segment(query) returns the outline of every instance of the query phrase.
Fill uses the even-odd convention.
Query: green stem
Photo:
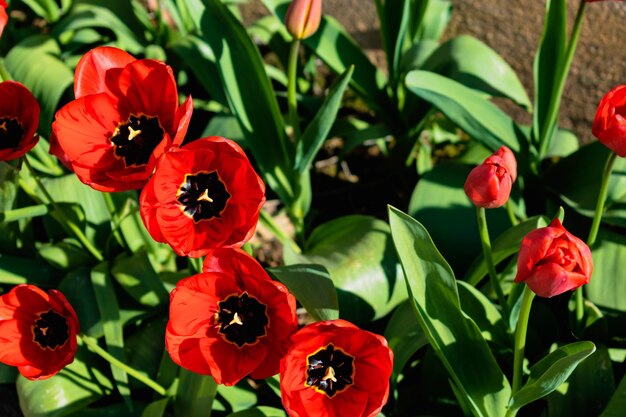
[[[587,245],[591,248],[595,243],[600,226],[605,203],[612,170],[617,156],[614,152],[611,152],[607,160],[604,168],[602,180],[599,193],[597,200],[594,216],[587,240]],[[583,287],[581,286],[575,291],[576,303],[576,321],[578,329],[582,329],[584,316],[584,300]]]
[[[511,222],[513,226],[515,226],[520,223],[519,222],[513,208],[511,200],[510,199],[506,201],[505,207],[508,215]]]
[[[550,105],[546,119],[546,124],[541,128],[539,141],[540,145],[539,158],[541,162],[549,148],[550,142],[548,139],[552,137],[552,133],[557,120],[563,91],[566,79],[570,69],[574,54],[579,40],[586,7],[586,0],[581,0],[564,58],[563,64],[558,72],[555,85],[556,89],[552,98],[553,102]]]
[[[160,395],[164,396],[168,395],[166,389],[141,372],[129,366],[112,356],[107,351],[100,347],[96,339],[94,339],[82,333],[77,336],[88,346],[90,350],[97,354],[111,364],[121,369],[139,381],[151,388]]]
[[[48,201],[48,203],[52,205],[61,221],[64,222],[87,251],[98,261],[102,261],[105,259],[100,252],[88,239],[78,225],[77,225],[70,219],[66,216],[64,211],[55,201],[44,186],[30,164],[26,156],[23,160],[25,165],[34,179],[37,185],[45,197]]]
[[[509,313],[508,308],[497,274],[492,255],[491,244],[486,220],[485,209],[481,207],[477,207],[477,220],[482,247],[485,260],[486,261],[492,286],[497,295],[498,301],[502,309],[505,323],[509,323]]]
[[[523,372],[523,365],[525,345],[529,319],[532,302],[535,296],[534,292],[527,286],[525,286],[516,329],[514,344],[514,353],[513,376],[511,395],[512,397],[521,387]]]
[[[293,138],[296,144],[300,137],[300,134],[297,109],[296,87],[297,79],[297,65],[299,52],[300,40],[294,39],[292,42],[289,55],[287,77],[288,75],[287,96],[289,121],[293,131]]]

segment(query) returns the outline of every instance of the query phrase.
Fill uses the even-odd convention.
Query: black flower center
[[[69,338],[69,330],[66,318],[52,310],[41,314],[33,327],[34,341],[39,344],[41,348],[49,348],[53,350],[58,347],[63,345]]]
[[[353,384],[353,378],[354,368],[353,366],[354,358],[341,350],[335,347],[332,343],[307,356],[306,385],[310,386],[318,392],[325,394],[331,398],[337,393],[343,391]]]
[[[258,339],[266,334],[266,327],[269,322],[266,312],[267,306],[261,303],[255,298],[250,296],[245,292],[240,295],[232,295],[217,304],[219,309],[216,315],[216,321],[220,326],[219,333],[223,334],[227,341],[235,344],[240,348],[247,344],[254,344]]]
[[[114,146],[114,154],[119,158],[123,158],[126,167],[139,166],[147,164],[154,150],[162,140],[164,132],[160,125],[157,117],[151,117],[144,115],[130,115],[127,121],[119,124],[110,139]]]
[[[200,172],[196,174],[187,174],[179,189],[177,200],[180,204],[183,211],[187,216],[192,218],[196,223],[202,220],[208,220],[214,217],[220,218],[223,211],[230,196],[215,170],[211,172]]]
[[[0,150],[11,149],[17,149],[19,146],[24,134],[24,130],[21,124],[17,120],[16,118],[0,118]]]

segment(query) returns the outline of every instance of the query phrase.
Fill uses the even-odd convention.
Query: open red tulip
[[[181,144],[187,130],[192,111],[192,103],[190,98],[179,108],[177,87],[171,68],[162,62],[150,59],[137,60],[122,50],[111,47],[98,47],[85,54],[80,60],[75,73],[75,100],[67,104],[57,112],[53,128],[50,152],[58,157],[75,172],[81,181],[100,191],[122,191],[142,188],[152,173],[157,159],[167,149]]]
[[[18,82],[10,81],[5,81],[0,83],[0,160],[5,161],[15,159],[21,157],[36,145],[39,139],[36,133],[39,120],[40,108],[37,101],[27,88]]]
[[[0,296],[0,362],[13,366],[17,366],[20,373],[25,377],[32,380],[46,379],[56,374],[67,365],[73,361],[77,346],[76,335],[79,330],[79,323],[75,312],[63,294],[56,290],[51,290],[47,293],[36,286],[23,284],[15,287],[9,292]]]
[[[233,385],[248,375],[256,379],[263,379],[278,373],[280,359],[286,352],[290,337],[297,329],[296,302],[285,286],[271,279],[260,265],[251,257],[240,249],[219,248],[209,254],[202,273],[179,281],[170,297],[170,317],[166,331],[166,348],[174,362],[187,369],[200,374],[212,375],[218,384]]]

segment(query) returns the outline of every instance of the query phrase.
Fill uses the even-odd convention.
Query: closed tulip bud
[[[486,208],[495,208],[503,206],[508,200],[513,183],[517,176],[517,165],[515,157],[509,148],[503,146],[489,157],[480,165],[474,168],[469,174],[464,187],[465,193],[476,206]]]
[[[602,99],[597,110],[592,128],[593,135],[597,137],[599,141],[621,157],[626,157],[626,85],[620,85],[608,92]]]
[[[567,231],[558,219],[554,219],[549,226],[533,230],[523,238],[518,258],[517,273],[514,282],[525,282],[534,293],[541,297],[552,297],[577,288],[589,282],[593,269],[593,262],[589,247],[581,240]]]
[[[320,24],[322,8],[322,0],[293,0],[288,9],[285,18],[285,24],[289,33],[296,39],[304,39],[314,34],[317,30]]]

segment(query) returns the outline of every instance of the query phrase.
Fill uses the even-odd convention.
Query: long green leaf
[[[567,0],[547,0],[546,5],[546,15],[541,39],[534,63],[534,76],[535,102],[533,116],[533,140],[537,143],[540,137],[545,137],[548,128],[546,119],[550,107],[556,105],[556,99],[555,95],[557,88],[556,82],[557,74],[561,69],[565,54],[567,38]]]
[[[287,177],[292,165],[293,145],[287,139],[283,120],[260,54],[244,27],[220,0],[203,0],[206,9],[201,21],[203,36],[215,54],[217,65],[224,90],[232,112],[237,116],[245,136],[247,144],[260,167],[268,184],[287,205],[294,198],[294,179]]]
[[[592,342],[584,341],[570,344],[559,348],[548,355],[531,367],[530,371],[530,375],[526,383],[511,399],[509,407],[514,409],[518,409],[525,405],[544,397],[559,387],[570,375],[578,365],[581,362],[595,351],[595,346]]]
[[[276,277],[284,284],[316,321],[333,320],[339,317],[339,310],[336,290],[328,272],[322,265],[291,265],[269,270],[270,273]]]
[[[200,375],[184,369],[180,369],[180,379],[174,403],[176,417],[210,417],[212,412],[213,404],[217,390],[217,385],[212,377],[207,375]]]
[[[304,131],[296,149],[295,169],[300,172],[308,170],[315,156],[323,144],[335,120],[338,111],[340,107],[343,94],[350,80],[353,73],[354,67],[350,66],[332,85],[328,94],[317,114]]]
[[[91,280],[99,312],[103,322],[104,336],[106,343],[108,352],[117,359],[124,362],[123,352],[124,344],[124,340],[119,308],[116,296],[108,269],[108,263],[104,262],[93,268],[91,272]],[[132,401],[130,397],[130,390],[128,386],[128,376],[125,371],[111,364],[111,371],[115,380],[117,389],[127,405],[132,409]]]
[[[509,98],[527,109],[531,108],[530,100],[521,82],[514,71],[504,59],[483,42],[471,36],[461,35],[450,39],[433,52],[420,69],[438,73],[455,80],[471,88],[483,91],[492,96],[505,97]]]
[[[6,68],[15,80],[23,83],[33,94],[39,102],[41,109],[38,131],[45,137],[49,137],[52,122],[58,105],[64,93],[73,83],[73,73],[67,65],[58,58],[61,52],[59,46],[55,40],[46,35],[35,35],[25,39],[11,49],[4,61]]]
[[[457,82],[437,74],[426,71],[410,71],[405,80],[408,90],[435,106],[451,120],[472,137],[492,150],[497,150],[500,146],[505,145],[517,152],[521,149],[518,137],[519,129],[510,117],[479,93]]]
[[[626,376],[624,376],[621,381],[611,399],[609,403],[603,412],[599,417],[622,417],[624,412],[626,409]]]
[[[426,229],[414,219],[390,206],[389,213],[393,240],[405,273],[405,278],[418,322],[426,334],[433,349],[446,368],[459,391],[466,400],[475,416],[504,416],[510,391],[509,383],[499,367],[490,349],[475,322],[465,315],[461,309],[455,278],[450,267],[434,245]]]

